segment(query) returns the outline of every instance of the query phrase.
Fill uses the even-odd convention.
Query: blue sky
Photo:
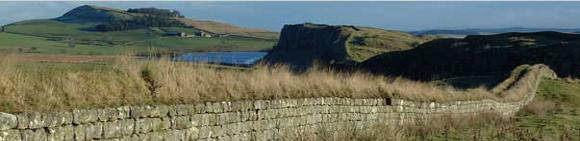
[[[307,22],[334,24],[345,24],[378,27],[388,29],[406,30],[441,29],[482,28],[527,27],[580,28],[580,2],[0,2],[0,25],[6,24],[21,20],[32,19],[51,18],[59,16],[71,9],[78,6],[88,4],[122,9],[142,7],[153,7],[180,10],[187,18],[202,19],[220,21],[246,27],[261,28],[279,32],[284,24],[293,24]]]

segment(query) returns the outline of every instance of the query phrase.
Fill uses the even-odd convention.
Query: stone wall
[[[391,98],[382,98],[359,99],[330,97],[326,98],[313,98],[218,102],[214,102],[186,105],[166,105],[136,106],[96,109],[89,109],[44,113],[34,112],[9,114],[0,112],[0,141],[33,141],[90,140],[166,140],[174,141],[189,140],[287,140],[299,133],[314,133],[323,129],[327,131],[341,130],[345,127],[354,127],[362,129],[381,123],[399,124],[434,115],[453,114],[470,114],[487,111],[500,113],[509,116],[514,114],[534,97],[536,88],[542,78],[540,72],[539,75],[515,82],[512,88],[517,89],[528,89],[521,100],[510,102],[501,102],[490,100],[440,102],[420,102]],[[509,89],[505,91],[513,91]]]

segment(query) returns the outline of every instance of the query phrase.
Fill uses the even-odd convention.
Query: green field
[[[272,49],[276,41],[256,38],[232,36],[228,37],[194,37],[190,38],[168,37],[162,35],[167,32],[179,31],[192,34],[200,31],[196,29],[173,27],[141,29],[125,31],[103,32],[90,31],[93,24],[79,24],[67,23],[51,20],[31,20],[15,23],[5,26],[6,32],[0,34],[0,49],[5,51],[31,53],[52,54],[96,55],[101,55],[120,54],[128,51],[137,53],[141,53],[149,51],[153,49],[163,51],[183,53],[193,51],[260,51]]]

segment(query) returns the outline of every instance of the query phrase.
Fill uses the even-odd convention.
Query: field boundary
[[[43,113],[39,112],[15,113],[0,113],[0,141],[9,140],[116,140],[190,140],[207,139],[230,140],[280,140],[306,133],[317,133],[322,129],[339,132],[349,127],[354,127],[358,130],[363,130],[378,124],[403,124],[438,115],[452,115],[475,114],[486,112],[492,112],[507,116],[512,116],[533,99],[541,79],[554,77],[554,73],[545,65],[526,66],[527,71],[512,80],[506,80],[505,83],[510,83],[508,88],[496,94],[506,98],[514,97],[520,100],[509,102],[502,102],[489,99],[465,101],[439,102],[419,102],[394,98],[368,98],[364,99],[331,97],[288,99],[211,102],[183,105],[165,105],[127,106],[114,108],[92,109],[81,109],[69,111]]]

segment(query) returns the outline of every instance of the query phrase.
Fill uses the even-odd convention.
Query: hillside
[[[361,27],[341,25],[329,25],[305,23],[306,24],[286,25],[282,30],[279,42],[277,44],[264,59],[266,61],[270,63],[280,63],[289,64],[295,66],[310,66],[313,61],[317,61],[321,63],[326,63],[340,65],[351,65],[365,60],[370,57],[386,52],[405,50],[410,49],[421,43],[429,40],[429,38],[424,38],[411,35],[403,32],[386,30],[375,28]]]
[[[210,21],[193,20],[185,18],[178,11],[162,9],[148,8],[142,8],[122,10],[86,5],[75,8],[59,17],[51,19],[43,19],[27,20],[13,23],[3,26],[5,30],[5,34],[14,34],[35,37],[34,39],[52,42],[57,42],[53,44],[64,44],[64,46],[51,46],[52,44],[33,46],[21,46],[28,43],[18,42],[10,42],[14,44],[5,44],[5,48],[11,48],[16,51],[20,48],[53,48],[57,51],[40,51],[37,53],[54,53],[71,48],[82,46],[109,48],[126,48],[124,49],[114,49],[119,51],[114,52],[94,50],[88,51],[77,50],[76,54],[117,54],[122,52],[119,50],[130,50],[138,52],[144,52],[151,49],[173,52],[200,51],[258,51],[269,50],[276,42],[278,33],[256,29],[243,28],[228,24]],[[196,37],[167,37],[167,33],[178,33],[181,32]],[[199,37],[202,32],[213,37]],[[101,30],[97,30],[99,26],[105,28]],[[123,26],[130,25],[130,27]]]
[[[418,35],[436,35],[452,37],[464,37],[468,35],[486,35],[502,33],[517,32],[533,32],[552,31],[568,33],[571,33],[580,31],[580,29],[578,28],[539,28],[517,27],[511,27],[509,28],[483,28],[461,29],[452,30],[440,29],[424,30],[418,31],[414,31],[410,32],[411,34]]]
[[[425,43],[416,48],[411,50],[385,53],[370,59],[361,64],[361,67],[375,73],[379,73],[398,76],[400,75],[415,79],[429,80],[433,79],[475,75],[495,75],[507,72],[517,66],[523,64],[537,64],[541,63],[549,66],[561,77],[580,77],[580,35],[555,32],[535,32],[533,33],[508,33],[493,35],[472,35],[468,36],[464,39],[440,39]]]

